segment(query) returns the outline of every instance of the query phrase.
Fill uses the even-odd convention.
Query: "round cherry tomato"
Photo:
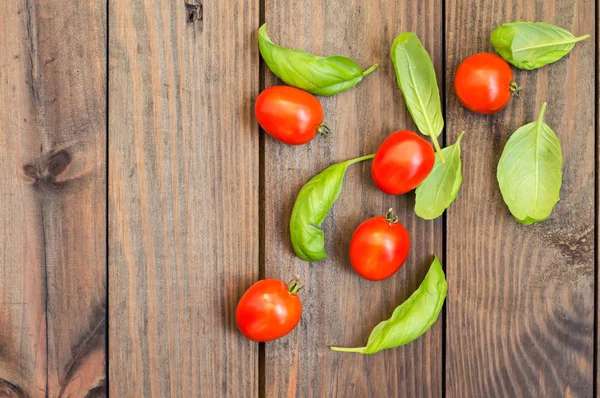
[[[517,84],[513,80],[513,73],[508,63],[498,55],[487,53],[477,53],[463,60],[456,72],[454,83],[455,91],[458,98],[465,107],[474,112],[484,114],[490,114],[495,113],[503,109],[510,100],[512,93],[519,91]]]
[[[410,237],[404,226],[397,222],[397,218],[391,209],[385,217],[381,216],[372,218],[360,224],[353,234],[350,244],[349,253],[350,261],[355,271],[363,278],[373,281],[379,281],[390,277],[400,269],[406,260],[410,249]]]
[[[393,133],[385,139],[377,151],[373,160],[371,172],[373,180],[379,189],[388,194],[397,195],[411,191],[423,181],[432,170],[435,160],[435,153],[430,143],[413,132],[406,130],[402,130]]]
[[[265,90],[258,96],[255,106],[255,113],[259,124],[267,133],[277,140],[290,145],[299,145],[304,144],[312,140],[317,132],[328,133],[328,128],[323,123],[323,109],[318,99],[309,93],[293,87],[285,86],[274,86]]]
[[[248,289],[239,301],[236,312],[236,323],[241,332],[249,339],[258,342],[266,342],[280,338],[291,332],[297,325],[301,317],[302,305],[297,293],[303,286],[295,279],[288,285],[281,281],[274,279],[265,279],[257,282]]]

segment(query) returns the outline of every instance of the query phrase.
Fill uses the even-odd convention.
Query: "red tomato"
[[[255,106],[255,113],[259,124],[267,133],[277,140],[290,145],[299,145],[304,144],[312,140],[317,132],[328,133],[328,128],[323,124],[323,109],[318,99],[309,93],[293,87],[285,86],[274,86],[265,90],[258,96]]]
[[[402,267],[409,253],[410,247],[410,237],[404,226],[397,222],[397,218],[390,209],[386,217],[381,216],[372,218],[360,224],[353,234],[350,244],[349,253],[350,261],[355,271],[366,280],[379,281],[390,277]]]
[[[302,305],[297,293],[302,287],[298,281],[294,280],[288,285],[277,279],[265,279],[257,282],[247,290],[239,301],[236,312],[236,323],[241,332],[249,339],[258,342],[266,342],[280,338],[291,332],[297,325],[301,317]]]
[[[372,177],[378,188],[387,194],[396,195],[402,194],[410,191],[417,187],[427,176],[433,168],[435,160],[435,153],[430,143],[413,132],[406,130],[400,130],[387,137],[376,152],[371,171]]]
[[[465,107],[474,112],[484,114],[490,114],[495,113],[503,109],[509,101],[513,93],[519,90],[518,86],[513,81],[513,73],[508,63],[498,55],[487,53],[477,53],[465,59],[459,66],[456,72],[454,83],[455,91],[458,98]]]

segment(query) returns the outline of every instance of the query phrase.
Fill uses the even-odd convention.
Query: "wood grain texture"
[[[109,80],[109,227],[110,243],[109,262],[110,332],[109,357],[110,393],[116,397],[219,396],[254,396],[258,394],[258,345],[243,338],[235,326],[235,307],[244,290],[258,279],[258,190],[259,134],[252,116],[252,105],[258,91],[259,63],[255,32],[258,22],[258,2],[249,0],[204,2],[204,7],[186,7],[183,1],[157,0],[111,0],[109,6],[110,39]]]
[[[106,1],[74,0],[67,7],[59,0],[39,1],[7,1],[0,9],[0,165],[0,339],[0,395],[37,397],[84,396],[91,391],[101,395],[104,384],[106,295],[106,108]]]
[[[596,195],[596,214],[595,225],[596,229],[595,258],[596,286],[595,293],[596,293],[595,310],[596,314],[595,325],[595,334],[596,340],[595,353],[596,357],[595,368],[595,377],[594,384],[596,395],[600,389],[600,368],[598,365],[600,362],[600,353],[598,349],[600,346],[600,328],[599,324],[600,316],[600,177],[598,174],[600,167],[600,104],[598,101],[598,95],[600,92],[600,33],[597,28],[595,33],[596,57],[595,61],[596,71],[596,90],[595,94],[596,100],[596,124],[595,128],[596,138],[596,156],[595,163],[596,177],[595,181]],[[597,27],[600,20],[600,8],[596,2],[596,17]]]
[[[463,108],[454,95],[451,83],[457,66],[465,57],[480,51],[493,51],[489,41],[491,31],[502,23],[517,20],[543,21],[561,26],[578,35],[588,33],[595,37],[595,4],[592,0],[508,1],[448,0],[446,5],[447,69],[447,114],[449,141],[454,141],[461,130],[467,130],[461,145],[463,149],[464,181],[458,200],[448,216],[447,257],[448,299],[447,306],[447,393],[449,397],[518,396],[592,396],[593,380],[594,290],[594,213],[595,83],[594,60],[595,44],[592,39],[578,44],[569,56],[559,62],[534,71],[515,71],[515,80],[525,89],[521,96],[513,99],[505,110],[493,116],[476,115]],[[516,222],[503,202],[496,179],[496,166],[507,139],[519,126],[535,120],[544,101],[549,102],[545,120],[556,132],[561,142],[564,161],[561,199],[548,221],[524,227]]]
[[[318,137],[306,146],[288,147],[266,136],[265,144],[265,276],[288,280],[298,273],[307,284],[301,293],[304,309],[300,325],[286,338],[265,345],[265,392],[267,397],[299,396],[356,397],[379,396],[441,396],[442,333],[441,322],[436,323],[421,339],[407,346],[370,356],[330,352],[328,345],[353,346],[364,345],[372,328],[379,322],[389,317],[394,308],[407,298],[420,284],[435,254],[442,256],[441,220],[433,222],[418,219],[413,213],[414,195],[386,196],[375,187],[370,177],[370,161],[352,166],[347,171],[343,191],[323,225],[329,259],[311,265],[295,257],[289,238],[289,219],[296,196],[302,185],[330,164],[374,152],[386,136],[399,129],[415,129],[397,84],[389,53],[393,38],[404,31],[416,31],[431,55],[440,78],[442,53],[441,9],[437,1],[401,2],[388,0],[364,1],[287,1],[265,0],[265,14],[269,34],[275,43],[321,55],[347,55],[366,68],[379,61],[380,67],[351,90],[333,97],[320,98],[325,110],[325,120],[334,132],[326,139]],[[392,206],[412,237],[411,255],[402,269],[390,279],[376,283],[363,280],[352,271],[347,255],[349,242],[354,229],[367,218],[384,214]],[[267,68],[265,75],[267,87],[278,83]]]

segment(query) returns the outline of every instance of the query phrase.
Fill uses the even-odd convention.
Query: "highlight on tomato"
[[[459,100],[467,109],[480,114],[490,114],[498,112],[506,106],[514,93],[518,93],[521,90],[513,80],[513,74],[509,64],[498,55],[482,52],[470,56],[461,62],[456,72],[454,82],[455,92]]]
[[[435,154],[432,145],[426,140],[415,133],[407,130],[401,130],[393,133],[385,139],[375,154],[371,170],[372,177],[377,187],[384,192],[391,195],[399,195],[410,191],[417,187],[429,174],[433,168],[435,161]]]
[[[258,97],[255,104],[255,113],[258,123],[267,133],[280,142],[291,145],[301,145],[307,143],[313,139],[318,132],[326,136],[329,132],[329,128],[323,123],[324,116],[323,109],[318,99],[308,92],[289,86],[275,86],[265,89]]]
[[[300,320],[302,312],[302,303],[297,293],[304,287],[297,278],[288,284],[276,279],[264,279],[253,284],[244,294],[238,304],[236,312],[236,322],[239,329],[245,337],[256,342],[266,342],[280,338],[288,334],[296,327]]]
[[[379,281],[388,278],[397,272],[405,262],[410,250],[410,237],[405,227],[398,222],[398,218],[391,208],[385,217],[381,216],[368,219],[358,226],[351,239],[349,250],[350,261],[354,270],[363,278],[373,281]]]

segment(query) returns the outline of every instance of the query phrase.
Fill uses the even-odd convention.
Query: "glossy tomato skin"
[[[299,145],[307,143],[313,139],[323,121],[323,109],[318,99],[308,92],[290,86],[276,86],[265,89],[258,97],[255,104],[255,113],[259,124],[267,133],[277,140],[290,145]]]
[[[490,114],[498,112],[504,108],[508,103],[515,88],[510,88],[516,86],[513,82],[513,73],[508,63],[498,55],[487,53],[477,53],[465,59],[459,66],[455,74],[454,85],[456,94],[461,103],[468,109],[474,112],[482,114]]]
[[[375,154],[371,170],[372,178],[379,189],[390,195],[399,195],[410,191],[417,187],[427,176],[431,171],[435,162],[435,153],[430,143],[415,133],[407,130],[402,130],[393,133],[385,139]]]
[[[236,312],[236,322],[239,329],[248,339],[258,342],[266,342],[280,338],[291,332],[297,325],[301,317],[302,305],[299,296],[288,291],[288,285],[280,280],[272,279],[265,279],[257,282],[248,289],[239,301]]]
[[[363,278],[373,281],[379,281],[388,278],[398,271],[405,262],[410,250],[410,237],[404,226],[397,222],[391,223],[384,217],[374,217],[360,224],[353,234],[350,244],[349,253],[350,261],[355,271]]]

